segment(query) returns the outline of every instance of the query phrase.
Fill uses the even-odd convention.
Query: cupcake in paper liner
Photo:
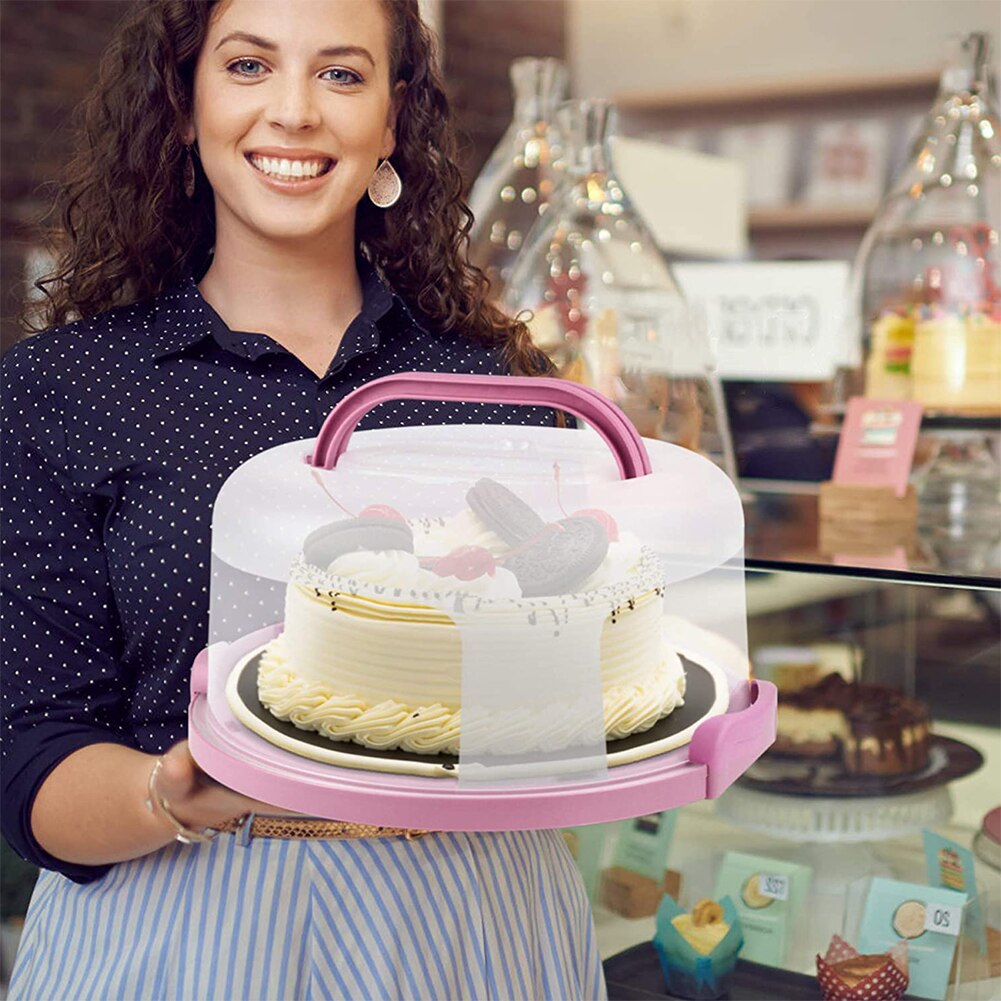
[[[860,953],[835,934],[825,956],[816,956],[818,978],[825,1001],[899,1001],[909,984],[907,949],[906,943],[900,942],[884,954],[866,955]]]
[[[717,999],[727,992],[743,941],[743,937],[736,911],[728,896],[719,901],[700,900],[689,914],[670,896],[664,896],[658,908],[653,942],[663,971],[669,993],[679,997],[691,999]]]

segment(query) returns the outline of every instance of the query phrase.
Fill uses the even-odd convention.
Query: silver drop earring
[[[402,192],[402,181],[387,157],[380,164],[371,177],[368,187],[368,195],[373,204],[380,208],[389,208],[397,202]]]
[[[185,146],[185,156],[183,168],[183,185],[185,194],[188,199],[192,198],[194,194],[196,177],[191,144]]]

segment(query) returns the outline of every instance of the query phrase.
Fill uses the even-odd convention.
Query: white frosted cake
[[[646,730],[683,703],[685,675],[678,655],[665,644],[662,622],[662,568],[655,553],[618,529],[604,512],[582,512],[548,525],[502,485],[484,479],[468,493],[469,508],[450,519],[407,522],[391,509],[373,506],[352,521],[336,523],[313,534],[293,568],[286,598],[284,630],[263,652],[258,673],[259,699],[275,716],[334,740],[425,754],[458,753],[461,722],[462,636],[456,618],[496,627],[498,662],[525,655],[526,645],[555,623],[567,631],[600,613],[600,674],[606,739],[615,739]]]
[[[886,312],[873,324],[870,354],[866,367],[866,395],[872,398],[916,400],[929,409],[988,414],[1001,411],[1001,317],[996,306],[988,312],[951,312],[933,307],[923,307],[920,314],[912,309]]]
[[[973,314],[969,315],[943,315],[924,320],[916,325],[912,369],[914,398],[930,408],[996,413],[1001,410],[1001,321],[996,316]]]

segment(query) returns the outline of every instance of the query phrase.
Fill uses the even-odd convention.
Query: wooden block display
[[[889,553],[899,546],[909,558],[918,554],[915,523],[856,523],[828,520],[819,522],[818,551],[826,554],[847,553],[864,557],[877,557]]]
[[[900,499],[891,487],[845,484],[828,481],[820,484],[819,503],[819,514],[821,522],[851,523],[858,525],[917,524],[917,497],[913,486],[908,486],[905,496]]]
[[[679,898],[682,877],[677,871],[668,870],[660,882],[620,866],[613,866],[603,872],[601,880],[601,904],[609,910],[626,918],[640,918],[654,915],[664,894]]]

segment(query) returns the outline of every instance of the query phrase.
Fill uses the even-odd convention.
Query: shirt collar
[[[155,314],[152,320],[150,338],[157,361],[176,354],[209,338],[213,339],[224,349],[245,358],[255,359],[269,353],[288,353],[286,349],[266,334],[231,330],[222,318],[203,297],[193,276],[189,276],[181,282],[167,290],[155,300]],[[331,368],[340,369],[356,356],[374,350],[380,343],[380,323],[385,323],[392,313],[399,313],[415,326],[420,326],[408,307],[382,280],[373,266],[360,255],[357,264],[362,287],[362,310],[348,326]]]

